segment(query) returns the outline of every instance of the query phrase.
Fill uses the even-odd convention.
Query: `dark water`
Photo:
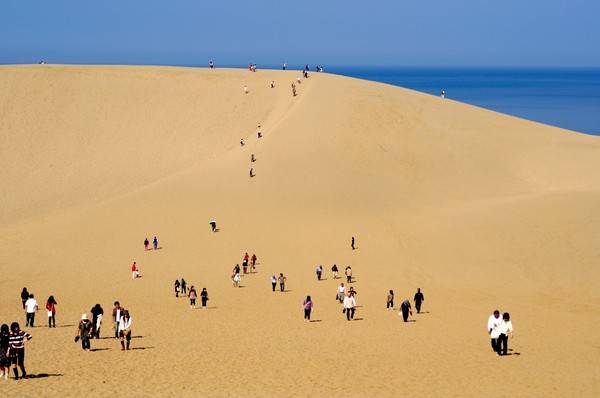
[[[600,136],[600,69],[493,69],[471,68],[388,68],[363,67],[330,67],[326,72],[395,85],[438,96],[445,89],[447,98],[499,112],[526,119],[588,134]]]

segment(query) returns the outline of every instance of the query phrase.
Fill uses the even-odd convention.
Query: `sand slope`
[[[28,372],[39,377],[18,382],[1,380],[3,391],[50,395],[94,394],[240,396],[399,396],[593,396],[600,386],[596,370],[599,347],[595,341],[599,311],[600,140],[395,87],[324,74],[313,74],[298,85],[298,97],[292,98],[290,84],[300,72],[142,67],[100,67],[39,65],[0,67],[0,271],[0,321],[24,323],[18,295],[25,285],[43,305],[51,293],[58,299],[58,327],[48,331],[44,311],[40,311],[27,352]],[[134,328],[133,351],[121,352],[115,339],[93,340],[90,354],[71,341],[79,317],[98,302],[108,314],[117,299],[132,313]],[[511,312],[516,331],[511,357],[498,358],[491,352],[485,326],[487,318],[495,308]],[[331,264],[355,269],[359,321],[347,322],[333,297],[340,280],[331,279]],[[396,292],[396,307],[419,288],[425,293],[424,312],[406,324],[384,307],[388,289]],[[173,281],[178,277],[210,292],[209,310],[191,310],[186,299],[173,297]],[[259,257],[257,272],[243,277],[241,289],[231,288],[230,272],[246,251]],[[317,306],[311,324],[302,323],[301,302],[309,293]],[[271,292],[270,275],[285,272],[288,292]],[[142,240],[158,236],[162,250],[143,252]],[[143,277],[134,281],[130,275],[131,261],[137,261]],[[326,280],[317,281],[313,270],[322,263]],[[217,219],[220,232],[212,234],[207,221]],[[350,236],[356,236],[357,250],[350,250]],[[108,320],[101,335],[111,336]],[[264,137],[256,136],[258,122]]]

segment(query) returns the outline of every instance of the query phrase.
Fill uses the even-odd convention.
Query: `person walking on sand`
[[[196,300],[197,296],[196,291],[194,286],[192,285],[190,289],[188,295],[189,300],[190,298],[190,309],[195,309],[196,307]]]
[[[254,272],[255,268],[257,258],[255,254],[253,254],[251,258],[251,267]]]
[[[233,287],[239,287],[241,279],[241,277],[239,273],[235,273],[232,278],[232,281]]]
[[[508,349],[508,341],[509,337],[514,338],[512,322],[510,320],[510,315],[508,312],[504,312],[502,318],[502,320],[498,326],[499,334],[497,346],[497,356],[506,356]]]
[[[248,89],[247,86],[244,86],[244,91],[246,95],[248,93]]]
[[[240,268],[239,264],[235,264],[237,265],[233,268],[233,274],[239,273],[241,268]]]
[[[351,246],[352,250],[355,250],[355,239],[353,236],[351,239]]]
[[[25,378],[26,374],[24,363],[25,351],[25,341],[29,341],[32,337],[30,334],[22,330],[17,322],[13,322],[11,325],[11,332],[9,336],[8,352],[9,360],[9,365],[12,366],[13,372],[15,376],[15,380],[19,380],[19,374],[17,368],[18,365],[21,370],[21,378]]]
[[[134,261],[131,268],[132,274],[132,278],[136,279],[139,275],[139,274],[136,262]]]
[[[211,226],[212,232],[215,233],[217,228],[216,222],[217,221],[213,220],[209,223]]]
[[[287,278],[282,274],[284,273],[280,273],[280,277],[279,275],[278,280],[280,287],[280,291],[283,292],[285,291],[285,283]]]
[[[38,304],[36,300],[34,299],[34,295],[30,294],[28,299],[25,304],[26,322],[26,326],[34,327],[34,325],[35,315],[38,310]]]
[[[400,311],[398,315],[403,317],[404,323],[408,321],[409,312],[412,317],[412,311],[411,307],[410,302],[407,298],[401,305]]]
[[[112,311],[112,318],[114,329],[115,334],[115,338],[119,338],[119,326],[124,310],[120,305],[119,301],[115,301],[113,310]]]
[[[29,292],[28,292],[26,287],[24,287],[21,293],[21,297],[23,309],[25,309],[25,304],[29,298]]]
[[[394,302],[393,304],[394,296],[393,290],[390,290],[387,296],[387,310],[393,310]]]
[[[156,235],[153,240],[154,251],[155,250],[159,249],[158,248],[158,241]]]
[[[311,312],[314,307],[314,305],[311,299],[311,297],[309,294],[304,301],[303,303],[304,315],[304,322],[310,322],[310,318]]]
[[[251,168],[249,172],[249,174],[250,178],[254,177],[253,170],[253,168]]]
[[[275,292],[277,283],[277,277],[274,275],[272,275],[271,279],[272,287],[272,291]]]
[[[48,327],[56,327],[55,315],[56,313],[56,307],[57,303],[52,294],[48,299],[46,303],[46,308],[48,312]]]
[[[336,296],[336,299],[341,303],[342,303],[346,294],[346,288],[344,285],[344,283],[341,283],[339,287],[338,285]]]
[[[100,304],[96,304],[91,310],[92,317],[93,335],[96,339],[99,339],[102,322],[103,314],[104,312]]]
[[[180,284],[179,280],[176,279],[174,283],[175,297],[179,297],[180,288],[181,284]]]
[[[145,252],[146,251],[150,250],[149,249],[149,243],[148,238],[145,238],[144,243]]]
[[[317,280],[318,279],[320,282],[322,274],[323,270],[322,266],[320,265],[318,265],[316,269]]]
[[[488,334],[490,335],[492,349],[494,352],[498,352],[498,338],[500,334],[499,326],[502,321],[499,310],[494,310],[493,314],[488,318],[487,327]]]
[[[270,84],[271,88],[274,88],[275,84],[274,80],[273,82],[272,80]]]
[[[130,349],[131,333],[131,329],[132,319],[129,314],[129,313],[126,309],[123,313],[123,318],[119,325],[119,333],[121,348],[122,351],[125,350],[124,340],[126,340],[126,349],[128,350]]]
[[[424,300],[423,292],[422,294],[420,287],[419,289],[418,287],[417,292],[414,297],[415,308],[416,308],[418,314],[420,313],[421,305]]]
[[[181,290],[182,294],[186,295],[187,293],[187,283],[183,277],[181,279]]]
[[[82,349],[85,351],[90,351],[91,345],[90,340],[93,336],[93,324],[88,320],[87,314],[82,314],[81,320],[78,325],[77,334],[75,338],[75,342],[81,340]]]
[[[282,70],[286,70],[287,65],[285,61],[282,66]]]
[[[338,269],[336,264],[333,264],[333,265],[331,269],[333,277],[333,279],[337,279]]]
[[[345,274],[347,278],[347,282],[348,284],[352,283],[352,270],[350,266],[347,266],[345,269]]]
[[[245,144],[243,138],[241,138],[240,142],[240,146],[243,147]]]
[[[3,324],[0,328],[0,379],[4,378],[8,380],[9,370],[8,350],[10,334],[9,328],[7,324]]]
[[[343,310],[346,314],[347,320],[349,321],[354,318],[356,303],[354,296],[352,294],[348,293],[345,297],[343,303],[344,310]]]
[[[209,300],[208,293],[206,289],[207,288],[203,288],[201,294],[200,293],[201,297],[202,309],[206,309],[207,307],[207,301]]]

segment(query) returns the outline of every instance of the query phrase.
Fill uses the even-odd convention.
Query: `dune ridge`
[[[0,158],[2,201],[0,208],[1,322],[24,321],[17,295],[26,285],[42,305],[51,293],[58,299],[58,328],[24,328],[35,336],[26,349],[29,374],[46,375],[3,386],[9,392],[34,393],[43,388],[47,396],[90,392],[94,395],[122,394],[125,379],[132,395],[287,396],[398,396],[398,392],[431,396],[593,396],[598,389],[596,329],[600,304],[597,237],[600,230],[600,139],[582,135],[396,87],[315,72],[297,85],[298,96],[292,98],[290,84],[301,72],[155,67],[35,65],[0,67]],[[92,340],[96,352],[87,353],[71,341],[77,320],[97,302],[109,313],[116,299],[133,313],[133,351],[122,353],[114,339]],[[484,323],[495,308],[511,312],[516,331],[511,357],[497,359],[490,350]],[[359,320],[347,323],[334,297],[338,283],[328,271],[333,263],[354,268]],[[395,312],[384,311],[388,289],[396,292],[396,307],[419,288],[425,293],[424,312],[405,325]],[[199,289],[206,286],[211,297],[208,310],[191,310],[185,298],[174,298],[173,281],[182,277]],[[246,251],[259,257],[257,272],[243,276],[241,289],[231,288],[230,273]],[[301,302],[309,293],[315,301],[314,323],[302,323]],[[287,293],[271,292],[270,275],[287,274]],[[142,241],[157,235],[162,250],[143,252]],[[130,264],[138,263],[143,278],[131,279]],[[313,270],[322,263],[326,280],[317,281]],[[213,235],[207,222],[216,218],[220,231]],[[40,309],[36,325],[46,325],[45,312]],[[357,250],[350,250],[350,236],[356,236]],[[111,336],[108,319],[101,335]]]

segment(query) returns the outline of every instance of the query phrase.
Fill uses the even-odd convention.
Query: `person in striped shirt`
[[[15,377],[15,381],[19,379],[19,373],[17,367],[17,365],[21,368],[21,378],[25,378],[26,374],[24,363],[24,343],[32,338],[32,336],[26,332],[22,330],[17,322],[13,322],[11,325],[11,332],[9,338],[8,354],[10,362],[12,366]]]

